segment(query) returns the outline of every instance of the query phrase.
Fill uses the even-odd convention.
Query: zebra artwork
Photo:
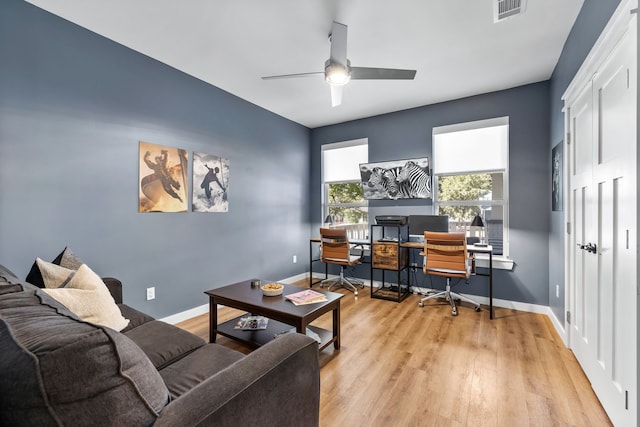
[[[428,159],[422,159],[384,162],[367,164],[360,164],[361,179],[365,199],[390,199],[395,200],[399,199],[422,198],[427,198],[431,197],[431,188]]]
[[[398,181],[398,175],[401,170],[397,167],[388,169],[379,167],[374,167],[366,184],[371,190],[387,196],[379,198],[397,199],[410,197],[409,189],[407,185]]]
[[[429,174],[428,167],[426,170],[417,165],[414,161],[407,161],[398,174],[397,179],[398,184],[408,186],[411,198],[427,198],[431,196],[431,178]]]

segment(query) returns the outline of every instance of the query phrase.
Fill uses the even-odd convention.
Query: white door
[[[637,200],[636,167],[636,46],[634,26],[599,67],[597,72],[569,104],[568,121],[571,138],[569,146],[569,211],[571,227],[569,250],[569,344],[583,368],[608,415],[616,426],[635,426],[637,418],[636,305],[637,288],[636,277],[636,206]]]

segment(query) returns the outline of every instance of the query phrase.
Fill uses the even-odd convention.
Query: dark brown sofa
[[[104,279],[123,315],[132,321],[122,332],[82,321],[67,309],[36,286],[22,280],[0,265],[0,411],[0,425],[141,426],[145,425],[174,426],[214,425],[223,426],[317,426],[319,413],[319,367],[316,341],[300,334],[286,334],[247,355],[204,340],[172,325],[156,320],[122,303],[121,283],[114,279]]]

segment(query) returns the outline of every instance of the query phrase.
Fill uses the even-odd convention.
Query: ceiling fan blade
[[[335,107],[340,105],[342,101],[343,86],[330,86],[331,90],[331,95],[332,107]]]
[[[351,79],[398,79],[411,80],[415,78],[416,70],[395,69],[381,68],[353,67],[351,67]]]
[[[267,80],[282,79],[286,78],[290,78],[305,77],[313,75],[317,75],[319,74],[323,76],[324,72],[311,72],[307,73],[303,73],[289,74],[284,75],[264,76],[260,79]]]
[[[331,37],[330,59],[331,63],[338,63],[344,66],[347,66],[347,26],[343,24],[334,21],[332,24]]]

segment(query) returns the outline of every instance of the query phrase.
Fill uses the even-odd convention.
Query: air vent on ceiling
[[[515,15],[523,13],[525,9],[526,0],[494,0],[494,22],[499,22]]]

